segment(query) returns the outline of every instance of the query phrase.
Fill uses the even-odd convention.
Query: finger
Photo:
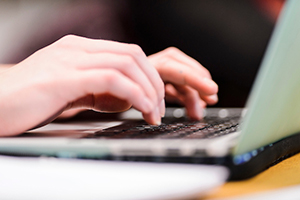
[[[91,70],[79,72],[80,80],[79,82],[84,93],[80,96],[84,96],[92,94],[103,94],[107,93],[132,103],[133,105],[141,111],[147,113],[153,109],[153,105],[149,99],[139,85],[135,83],[127,77],[120,73],[119,71],[111,69],[103,69],[99,70]],[[91,108],[102,111],[97,107],[97,103],[94,98],[88,103]]]
[[[90,39],[76,36],[66,36],[54,45],[57,45],[68,48],[78,48],[83,50],[89,53],[101,53],[106,52],[116,54],[129,55],[137,62],[139,67],[143,70],[156,90],[158,99],[158,104],[164,97],[164,85],[160,77],[155,68],[151,65],[146,56],[140,47],[136,45],[103,40]]]
[[[102,112],[122,112],[127,110],[131,108],[132,104],[127,101],[116,97],[109,94],[103,94],[99,95],[94,95],[95,103],[96,103],[95,107],[99,108]]]
[[[79,108],[75,108],[77,109],[72,109],[64,111],[63,113],[58,116],[58,119],[65,119],[73,117],[79,113],[87,109]]]
[[[172,102],[176,103],[183,104],[184,101],[181,93],[180,95],[177,90],[176,90],[172,84],[166,84],[165,89],[166,96],[165,98],[169,101],[167,102]],[[213,105],[217,103],[218,101],[218,96],[216,95],[213,95],[209,96],[202,96],[200,101],[200,105],[201,104],[203,108],[206,107],[207,103],[209,105]],[[204,100],[202,100],[203,97]]]
[[[79,66],[79,69],[87,70],[94,69],[116,69],[132,80],[136,83],[141,86],[141,87],[148,97],[150,99],[151,99],[154,105],[158,104],[157,99],[158,101],[156,90],[153,86],[149,79],[146,75],[139,67],[135,61],[131,56],[125,55],[117,55],[109,53],[89,54],[85,53],[80,56],[80,58],[73,61],[75,65]]]
[[[194,59],[188,56],[178,49],[174,47],[170,47],[158,53],[154,54],[148,57],[153,61],[151,62],[156,63],[157,70],[158,68],[158,71],[160,67],[165,65],[168,61],[174,61],[182,64],[186,67],[190,67],[192,70],[196,70],[195,73],[197,73],[197,71],[200,76],[208,77],[206,78],[211,79],[211,76],[208,70],[205,68],[198,62]],[[216,94],[212,95],[207,95],[209,96],[203,95],[200,97],[205,100],[207,104],[212,105],[218,102],[218,98]],[[168,98],[169,99],[170,98],[170,94]]]
[[[183,64],[201,72],[204,76],[211,79],[211,75],[210,72],[197,61],[191,57],[187,55],[175,47],[170,47],[158,53],[149,56],[150,60],[152,58],[156,60],[158,60],[166,58],[166,57],[173,60]]]
[[[177,102],[177,104],[179,100],[181,104],[183,102],[184,102],[182,95],[178,93],[176,89],[170,84],[167,84],[165,88],[166,97],[165,98],[169,101],[173,102]],[[216,95],[212,95],[208,96],[202,96],[200,101],[201,105],[204,105],[201,107],[206,107],[207,103],[209,105],[213,105],[217,103],[218,101],[218,96]],[[204,100],[201,99],[203,98]]]
[[[200,95],[212,95],[217,93],[218,89],[218,87],[216,83],[210,79],[206,77],[203,77],[201,73],[195,73],[195,71],[188,67],[180,63],[176,62],[173,60],[168,60],[165,64],[158,69],[162,79],[166,82],[168,82],[179,85],[187,85],[193,88],[198,91]]]
[[[126,100],[120,99],[116,97],[109,94],[91,94],[83,97],[70,104],[67,108],[67,109],[72,108],[80,108],[85,107],[89,104],[88,108],[95,107],[102,112],[122,112],[128,110],[132,105],[128,102]]]
[[[124,75],[118,71],[113,69],[102,69],[98,70],[89,70],[80,72],[76,75],[80,76],[80,81],[78,81],[78,87],[83,87],[81,96],[85,96],[91,94],[104,94],[108,93],[120,99],[125,100],[131,104],[137,109],[144,113],[149,113],[151,118],[147,120],[154,124],[160,122],[160,116],[151,114],[156,106],[155,104],[154,106],[140,86]],[[98,99],[93,99],[87,103],[91,108],[96,110],[101,111],[101,107],[97,106],[100,105],[95,101]]]
[[[166,99],[167,99],[169,103],[170,101],[176,103],[183,105],[184,105],[184,98],[185,100],[184,94],[180,94],[174,87],[173,85],[169,84],[167,84],[165,88],[166,94]],[[199,101],[201,108],[205,108],[207,104],[207,103],[200,98],[200,101]]]
[[[160,125],[161,123],[161,118],[160,111],[158,107],[157,107],[150,113],[143,113],[143,117],[145,120],[146,121],[150,124],[156,125]]]
[[[217,103],[218,101],[218,97],[215,93],[214,95],[205,96],[201,96],[202,99],[209,105],[213,105]]]
[[[204,101],[200,99],[198,92],[191,88],[186,86],[174,86],[177,92],[177,94],[175,94],[185,107],[187,112],[187,114],[190,118],[198,120],[202,118],[203,116],[203,109],[206,105]]]
[[[183,106],[183,98],[181,98],[181,96],[173,86],[174,85],[168,84],[166,84],[165,89],[165,98],[167,102],[171,103],[175,103]]]

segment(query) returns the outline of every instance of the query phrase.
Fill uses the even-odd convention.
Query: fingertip
[[[149,113],[143,113],[143,116],[146,122],[152,125],[160,125],[161,123],[161,118],[160,113],[158,108],[156,108]]]
[[[213,104],[217,103],[219,100],[217,95],[216,94],[214,95],[209,96],[209,99],[212,101],[209,103]]]
[[[163,117],[165,116],[165,109],[166,111],[165,104],[165,100],[163,99],[160,104],[160,108],[159,106],[160,112],[160,116]]]
[[[157,125],[161,125],[161,115],[160,110],[157,106],[157,108],[155,108],[154,113],[154,124]]]
[[[199,103],[197,104],[196,104],[195,108],[196,112],[196,116],[197,120],[199,120],[203,118],[203,108],[201,104]]]
[[[219,100],[217,94],[213,94],[215,95],[212,95],[204,97],[203,98],[208,105],[212,105],[216,104]]]
[[[203,117],[203,109],[202,105],[198,102],[196,103],[193,104],[195,105],[188,107],[186,107],[186,112],[188,117],[193,120],[201,120]]]
[[[218,86],[213,80],[206,77],[204,77],[203,80],[208,87],[209,87],[209,91],[211,91],[208,93],[215,94],[218,92]]]

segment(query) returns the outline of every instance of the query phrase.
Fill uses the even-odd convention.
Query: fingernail
[[[160,111],[160,116],[163,117],[165,116],[165,108],[166,110],[165,105],[165,100],[163,99],[160,104],[160,109],[159,107]]]
[[[218,96],[216,95],[211,95],[209,98],[215,102],[218,102]]]
[[[142,108],[143,106],[144,112],[148,113],[149,112],[153,109],[153,105],[149,99],[147,98],[146,97],[143,101]]]
[[[209,87],[213,89],[218,90],[218,85],[212,80],[206,77],[204,77],[203,80],[208,86],[209,84]]]
[[[154,120],[156,125],[160,125],[161,124],[161,120],[160,111],[158,107],[156,109],[155,107],[154,115],[155,119]]]

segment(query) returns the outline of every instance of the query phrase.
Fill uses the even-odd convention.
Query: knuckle
[[[169,48],[165,49],[165,52],[168,54],[179,54],[177,53],[181,52],[178,48],[174,47],[167,47]]]
[[[57,44],[62,47],[68,47],[72,44],[77,41],[78,38],[79,37],[71,34],[68,35],[64,36],[60,39],[57,41]]]
[[[67,41],[73,41],[79,36],[71,35],[73,34],[69,34],[64,36],[60,39],[62,40]]]
[[[168,57],[163,57],[158,60],[158,65],[156,67],[158,71],[165,70],[171,66],[172,59]]]
[[[130,52],[134,55],[138,55],[136,56],[143,55],[144,54],[142,49],[139,45],[133,44],[129,44]]]
[[[107,70],[105,77],[105,82],[108,83],[106,84],[110,86],[114,85],[119,78],[120,75],[118,71],[111,69],[112,70]]]
[[[211,74],[208,69],[204,68],[205,73],[208,78],[212,78]]]
[[[122,66],[128,70],[133,69],[135,67],[135,63],[134,59],[130,56],[125,56],[122,61]]]
[[[136,85],[133,85],[131,89],[130,90],[131,97],[137,97],[141,96],[142,93],[141,88]]]

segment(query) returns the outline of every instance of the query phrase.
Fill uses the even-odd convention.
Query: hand
[[[165,84],[166,98],[168,99],[177,100],[183,104],[186,108],[188,116],[194,119],[202,119],[202,110],[207,104],[211,105],[217,103],[218,99],[217,92],[218,92],[218,88],[217,84],[213,81],[211,76],[208,70],[195,60],[182,52],[176,48],[171,47],[167,49],[155,54],[148,57],[150,61],[155,67],[159,73]]]
[[[203,109],[205,108],[207,104],[210,105],[214,104],[218,102],[218,98],[217,94],[218,90],[218,85],[213,81],[209,71],[205,68],[198,62],[185,54],[178,49],[173,47],[171,47],[152,55],[148,57],[149,61],[153,64],[159,73],[165,84],[166,99],[169,101],[173,101],[178,102],[182,104],[186,107],[187,113],[190,118],[198,120],[202,118]],[[77,110],[70,110],[65,112],[61,117],[70,117],[76,114],[82,110],[79,109]],[[144,119],[151,117],[144,113]],[[164,105],[161,105],[162,109],[164,108]],[[114,99],[112,97],[111,101]]]
[[[159,124],[164,111],[162,106],[164,101],[164,85],[159,75],[141,49],[136,45],[115,42],[102,40],[95,40],[73,36],[67,36],[39,51],[20,63],[1,73],[0,74],[0,105],[1,109],[0,116],[0,136],[16,135],[36,126],[49,122],[54,119],[65,110],[78,107],[91,109],[99,111],[122,111],[128,109],[131,105],[142,112],[146,117],[147,122],[151,124]]]

